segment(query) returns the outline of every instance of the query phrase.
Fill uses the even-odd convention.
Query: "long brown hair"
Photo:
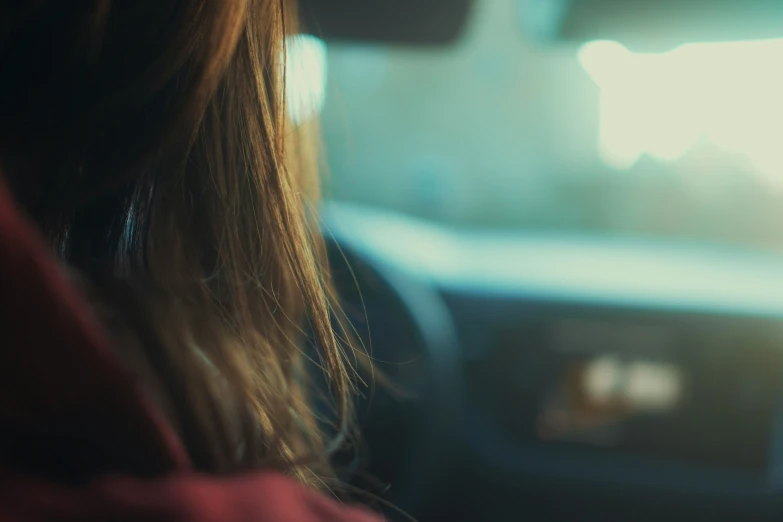
[[[292,159],[299,132],[286,121],[283,82],[284,44],[294,18],[286,0],[159,0],[124,2],[106,0],[0,2],[0,161],[19,202],[35,220],[64,264],[74,268],[94,291],[96,305],[119,343],[147,368],[160,389],[160,402],[169,412],[199,470],[220,473],[265,466],[290,470],[305,482],[315,482],[328,465],[308,384],[308,359],[322,367],[341,427],[350,420],[351,369],[336,324],[328,275],[320,259],[321,244],[306,210],[312,195],[306,161]]]

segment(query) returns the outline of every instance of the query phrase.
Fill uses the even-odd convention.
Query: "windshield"
[[[326,95],[320,115],[329,170],[327,195],[335,199],[383,207],[456,227],[613,234],[726,243],[780,249],[783,241],[783,41],[738,42],[688,45],[656,54],[637,53],[614,42],[591,42],[581,45],[540,45],[525,39],[513,0],[477,0],[468,29],[456,46],[442,49],[392,48],[363,45],[329,45],[326,49]]]

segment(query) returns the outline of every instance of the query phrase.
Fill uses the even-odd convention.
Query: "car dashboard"
[[[323,212],[337,286],[350,317],[392,387],[380,387],[360,408],[370,473],[388,485],[388,501],[421,520],[631,519],[768,520],[782,514],[783,444],[783,260],[775,255],[709,246],[602,237],[456,231],[381,210],[333,202]]]

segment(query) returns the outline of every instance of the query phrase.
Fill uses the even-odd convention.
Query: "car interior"
[[[357,407],[363,447],[345,475],[358,497],[393,520],[569,520],[774,520],[783,512],[783,2],[767,0],[299,0],[302,33],[290,37],[286,80],[291,120],[318,127],[324,147],[325,195],[321,216],[337,288],[348,317],[384,379],[360,397]]]

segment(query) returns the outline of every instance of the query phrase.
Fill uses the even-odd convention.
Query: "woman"
[[[328,382],[342,433],[349,424],[352,369],[339,340],[327,275],[319,263],[320,247],[305,211],[314,196],[299,134],[286,120],[282,81],[285,36],[294,26],[285,0],[157,0],[125,2],[106,0],[38,1],[0,3],[0,166],[3,182],[0,190],[1,376],[0,420],[3,429],[0,517],[16,519],[303,520],[369,520],[371,516],[343,508],[313,491],[330,487],[329,452],[317,425],[302,345],[314,345]]]

